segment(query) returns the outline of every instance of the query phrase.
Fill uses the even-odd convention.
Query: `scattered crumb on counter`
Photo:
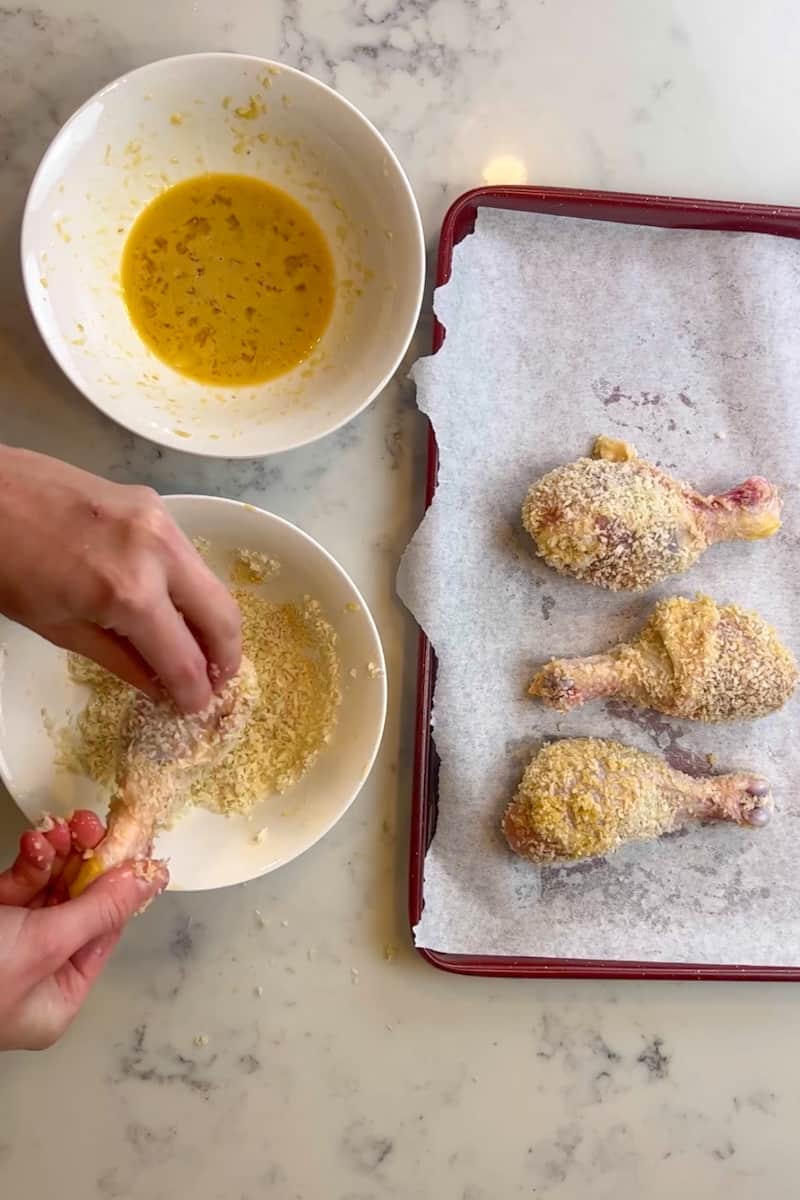
[[[254,989],[254,994],[260,998],[263,994],[263,988],[261,985],[257,985]]]
[[[256,922],[260,928],[266,928],[268,924],[267,920],[259,909],[254,909],[254,915]]]
[[[351,967],[351,982],[354,984],[358,983],[359,979],[359,971],[356,967]]]
[[[193,1044],[199,1048],[205,1048],[209,1043],[209,1037],[205,1034],[198,1034],[193,1039]]]
[[[289,921],[287,920],[282,920],[281,922],[281,926],[285,928],[289,926]]]

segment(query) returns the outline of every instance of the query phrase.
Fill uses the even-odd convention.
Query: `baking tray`
[[[450,279],[454,246],[474,230],[478,208],[485,207],[668,228],[701,229],[760,233],[800,238],[800,208],[573,189],[509,186],[480,188],[465,193],[454,202],[444,218],[439,240],[436,287]],[[555,978],[624,978],[629,979],[787,981],[800,982],[800,967],[669,963],[636,961],[457,955],[419,948],[418,953],[434,967],[458,974],[500,977]],[[423,631],[419,643],[416,734],[409,867],[409,917],[413,929],[424,909],[424,859],[435,832],[438,800],[438,761],[431,734],[431,718],[436,669],[436,653]],[[436,486],[439,458],[433,429],[429,431],[426,507],[430,505]],[[438,321],[434,321],[433,352],[440,348],[447,332]]]

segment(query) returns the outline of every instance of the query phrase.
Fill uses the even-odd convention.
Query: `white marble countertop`
[[[356,806],[325,841],[291,867],[252,885],[214,895],[168,896],[134,924],[93,998],[63,1043],[44,1055],[5,1055],[0,1062],[0,1193],[34,1200],[79,1196],[84,1200],[262,1200],[503,1199],[514,1196],[603,1199],[793,1197],[800,1098],[793,1061],[800,1042],[800,993],[789,986],[498,982],[451,978],[431,970],[411,951],[404,904],[416,638],[392,591],[397,559],[419,516],[425,433],[407,383],[391,387],[364,417],[317,447],[266,462],[215,465],[160,451],[110,426],[68,385],[45,355],[23,303],[16,252],[21,204],[34,166],[59,123],[94,88],[131,66],[166,55],[213,47],[247,51],[297,64],[338,87],[377,123],[405,162],[422,207],[431,247],[449,200],[483,179],[585,186],[800,204],[795,128],[800,88],[800,18],[787,0],[491,0],[200,0],[41,0],[37,7],[0,8],[0,435],[122,479],[246,498],[295,520],[323,541],[360,582],[383,630],[392,685],[388,732],[377,768]],[[0,851],[6,859],[22,824],[9,802],[0,804]],[[371,507],[352,501],[353,477],[370,479]],[[426,323],[415,349],[428,349]]]

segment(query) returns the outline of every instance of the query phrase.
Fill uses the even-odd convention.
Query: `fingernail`
[[[49,864],[52,856],[48,856],[47,848],[49,844],[38,832],[32,832],[25,845],[25,855],[34,867],[40,870],[44,870]]]

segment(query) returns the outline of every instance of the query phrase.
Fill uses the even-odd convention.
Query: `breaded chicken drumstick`
[[[539,669],[528,692],[563,713],[599,697],[614,698],[681,718],[710,721],[757,718],[777,710],[790,698],[798,683],[798,667],[793,655],[781,644],[774,630],[756,614],[732,605],[719,606],[709,597],[699,595],[696,599],[672,598],[659,602],[645,625],[631,643],[622,643],[603,653],[581,658],[556,659]]]
[[[752,828],[762,827],[770,819],[772,804],[766,780],[746,772],[696,779],[669,767],[661,758],[609,740],[587,738],[559,740],[544,746],[530,762],[516,795],[503,816],[502,828],[511,850],[536,863],[568,862],[609,855],[629,841],[653,839],[692,823],[729,822]]]
[[[122,723],[116,788],[110,804],[106,834],[71,886],[70,895],[79,895],[99,874],[126,861],[149,856],[155,832],[169,824],[200,772],[214,768],[234,749],[243,735],[258,694],[255,671],[249,660],[243,657],[239,671],[201,713],[182,716],[170,701],[154,702],[139,692],[133,696]]]
[[[758,539],[772,536],[780,526],[781,502],[773,485],[755,475],[724,494],[706,497],[639,457],[628,444],[601,437],[596,440],[592,455],[552,470],[532,485],[522,508],[523,524],[535,543],[539,555],[554,569],[601,587],[616,590],[642,591],[667,578],[686,571],[712,543],[730,539]]]

